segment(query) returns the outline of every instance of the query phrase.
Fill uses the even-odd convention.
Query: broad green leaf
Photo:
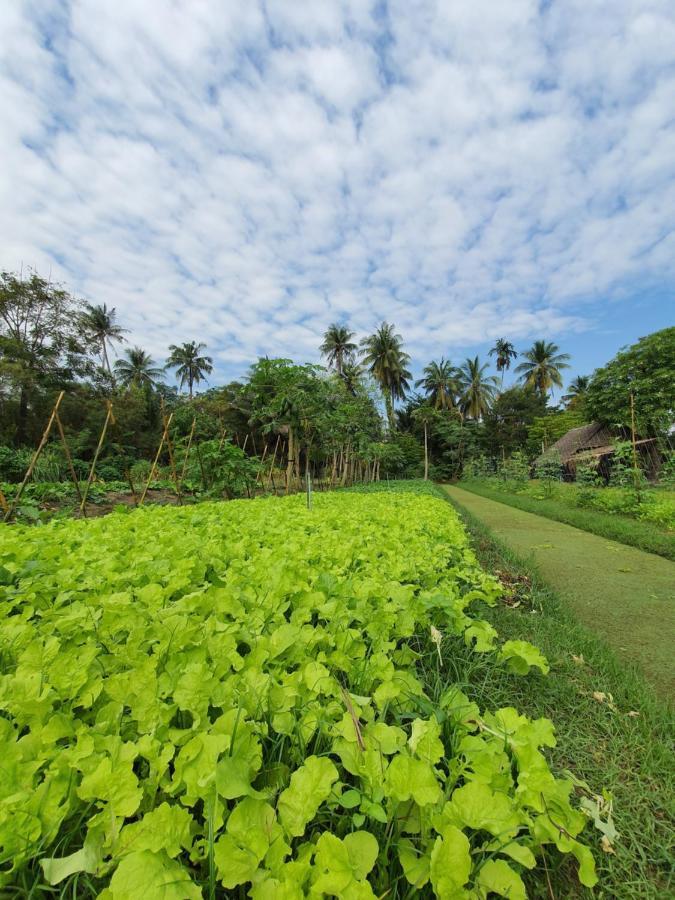
[[[58,858],[44,858],[40,860],[44,875],[49,884],[55,885],[77,872],[95,873],[101,861],[100,855],[93,846],[85,844],[83,848],[66,857]]]
[[[441,836],[437,837],[431,852],[430,865],[430,879],[437,897],[441,900],[453,900],[468,880],[471,868],[470,844],[465,834],[455,826],[449,825],[443,831]]]
[[[500,660],[506,663],[507,668],[515,674],[526,675],[532,666],[538,668],[546,675],[549,671],[549,666],[543,654],[529,642],[521,640],[512,640],[504,642],[498,655]]]
[[[394,757],[385,775],[385,791],[389,797],[400,802],[412,799],[421,806],[438,803],[442,795],[441,789],[433,770],[429,764],[400,753]]]
[[[301,836],[304,832],[307,824],[313,819],[321,805],[330,795],[332,786],[339,776],[333,763],[324,757],[309,756],[301,767],[292,774],[290,785],[280,794],[277,807],[281,822],[288,834],[292,836]]]
[[[430,873],[430,854],[427,852],[420,852],[414,844],[410,840],[404,839],[398,843],[398,854],[405,876],[409,883],[418,889],[422,888],[429,881]]]
[[[184,808],[174,805],[172,806],[165,802],[154,810],[145,814],[141,820],[125,826],[122,830],[113,854],[118,857],[127,853],[148,850],[158,853],[163,850],[172,858],[176,857],[184,850],[189,850],[192,842],[191,829],[193,822],[191,815]]]
[[[202,890],[192,880],[188,872],[177,862],[169,858],[164,852],[156,853],[146,850],[124,856],[112,876],[107,893],[112,900],[182,900],[202,900]]]
[[[509,900],[527,900],[527,895],[524,883],[519,875],[504,860],[487,860],[480,868],[477,879],[477,885],[484,889],[487,894],[491,892],[500,896],[509,898]]]

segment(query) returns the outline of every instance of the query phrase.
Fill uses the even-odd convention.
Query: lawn
[[[675,532],[656,522],[627,515],[619,510],[629,508],[626,501],[621,507],[621,499],[628,492],[609,488],[591,489],[593,497],[604,498],[609,505],[614,497],[618,508],[605,510],[592,507],[575,505],[579,494],[573,485],[555,484],[549,497],[545,489],[539,482],[530,482],[526,490],[515,490],[512,483],[492,479],[488,481],[472,479],[461,482],[461,488],[522,510],[565,523],[600,536],[675,560]],[[658,508],[670,508],[672,492],[658,492]]]

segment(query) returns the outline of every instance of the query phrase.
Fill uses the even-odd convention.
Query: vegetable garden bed
[[[522,640],[500,642],[494,628],[479,617],[480,603],[494,603],[502,588],[480,569],[454,510],[433,496],[388,492],[366,493],[317,494],[309,511],[302,496],[146,509],[93,521],[56,521],[38,529],[6,528],[0,552],[0,698],[3,753],[0,787],[1,885],[21,896],[33,890],[111,899],[216,897],[234,889],[255,898],[436,896],[442,898],[525,897],[524,876],[544,879],[542,848],[576,856],[580,881],[590,886],[596,881],[592,853],[577,839],[589,819],[577,806],[574,778],[553,775],[544,753],[556,740],[549,719],[528,720],[511,707],[483,711],[463,693],[448,658],[466,646],[517,676],[540,677],[549,669],[540,651]]]

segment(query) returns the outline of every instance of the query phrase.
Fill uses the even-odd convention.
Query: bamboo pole
[[[172,444],[169,432],[167,427],[166,431],[167,437],[167,446],[169,457],[169,462],[179,504],[181,507],[183,503],[182,494],[180,488],[175,461]],[[163,417],[166,422],[166,417],[163,413]]]
[[[634,395],[631,390],[630,397],[631,423],[632,451],[634,474],[634,485],[638,504],[640,501],[640,486],[639,488],[640,476],[637,457],[636,440],[635,416],[634,401]]]
[[[242,449],[242,452],[245,452],[247,443],[248,441],[249,434],[247,433],[245,437]]]
[[[38,446],[32,457],[27,470],[19,487],[4,515],[4,521],[9,521],[17,506],[24,489],[32,474],[36,463],[46,444],[65,392],[61,391],[58,396],[53,408],[49,419]]]
[[[138,507],[138,500],[133,481],[129,468],[127,467],[125,470],[125,476],[127,479],[131,492],[135,507]]]
[[[184,482],[188,462],[196,425],[196,417],[193,417],[191,428],[182,468],[181,475],[181,482]]]
[[[278,434],[273,456],[270,468],[270,472],[269,476],[271,485],[275,494],[276,494],[276,486],[274,482],[273,471],[276,459],[278,449],[280,441],[280,434]]]
[[[268,447],[267,442],[265,442],[263,453],[259,468],[257,473],[255,483],[254,481],[254,486],[257,485],[262,473],[262,468],[264,464],[267,453]]]
[[[88,493],[95,474],[95,469],[106,435],[108,427],[110,423],[115,424],[112,403],[108,399],[106,417],[104,423],[94,456],[80,505],[80,510],[81,514],[86,515],[85,509]]]
[[[140,499],[139,505],[143,504],[151,482],[156,470],[157,464],[167,436],[167,430],[170,425],[173,418],[173,411],[166,420],[166,417],[164,420],[164,428],[160,442],[145,486]]]
[[[73,480],[78,498],[82,502],[82,494],[79,486],[79,482],[74,467],[61,420],[57,411],[55,419],[57,426],[64,449],[72,480]],[[86,516],[86,509],[85,511],[85,518]]]

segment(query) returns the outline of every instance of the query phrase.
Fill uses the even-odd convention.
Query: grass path
[[[605,638],[621,659],[637,664],[661,695],[671,699],[675,694],[675,564],[663,558],[497,502],[454,486],[445,486],[450,497],[487,525],[497,537],[522,557],[530,557],[543,578],[555,587],[557,593],[573,610],[581,621]]]

